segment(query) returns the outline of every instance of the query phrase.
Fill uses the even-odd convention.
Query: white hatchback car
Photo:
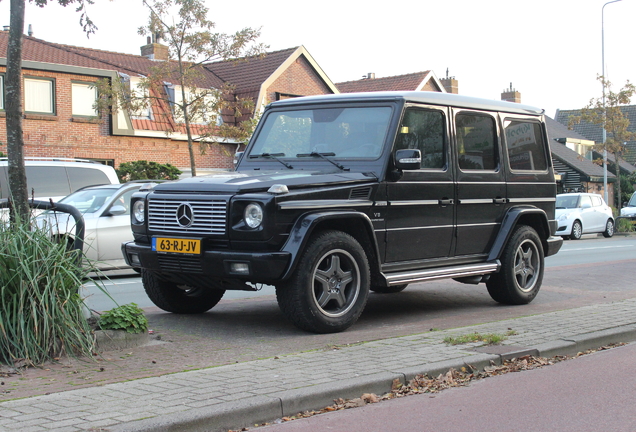
[[[90,260],[95,267],[101,270],[114,270],[130,268],[125,262],[121,250],[122,242],[133,240],[130,218],[130,201],[132,194],[140,189],[144,184],[153,183],[152,179],[121,184],[103,185],[83,188],[63,198],[58,202],[73,206],[82,213],[85,224],[84,251],[86,258]],[[71,244],[75,235],[75,221],[70,214],[48,210],[36,218],[40,227],[48,226],[54,236],[66,236]]]
[[[583,234],[594,233],[601,233],[606,237],[612,237],[614,233],[614,229],[615,225],[612,210],[604,201],[601,195],[590,193],[568,193],[556,195],[556,211],[555,216],[557,220],[558,224],[556,235],[575,240],[580,239]]]
[[[632,221],[636,221],[636,192],[634,192],[630,199],[621,210],[620,212],[620,216],[623,217],[627,217],[631,219]]]

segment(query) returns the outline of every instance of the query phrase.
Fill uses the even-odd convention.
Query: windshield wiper
[[[264,158],[270,158],[275,160],[279,162],[289,169],[293,169],[293,166],[279,158],[285,156],[285,153],[260,153],[262,154],[250,155],[250,159],[263,157]]]
[[[344,166],[333,160],[327,157],[328,156],[335,156],[335,153],[331,152],[326,152],[322,153],[316,152],[310,152],[312,153],[297,154],[296,157],[319,157],[329,162],[337,167],[343,171],[349,171],[349,168],[345,168]]]

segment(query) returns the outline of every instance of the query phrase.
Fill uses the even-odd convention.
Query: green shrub
[[[94,337],[84,315],[84,305],[78,291],[90,269],[82,267],[77,257],[78,251],[69,251],[66,244],[51,239],[45,232],[31,229],[28,224],[14,224],[10,227],[5,223],[0,223],[0,362],[9,363],[24,362],[28,365],[38,365],[62,355],[83,355],[93,357]]]
[[[128,304],[119,306],[102,314],[99,320],[99,327],[104,330],[124,330],[131,334],[146,332],[148,327],[148,322],[142,310],[134,303],[130,303]]]
[[[149,179],[164,180],[177,180],[182,171],[170,164],[160,164],[156,162],[150,162],[143,160],[128,162],[122,163],[116,171],[120,182]]]

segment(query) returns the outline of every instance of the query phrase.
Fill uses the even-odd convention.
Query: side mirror
[[[418,149],[402,149],[395,152],[395,165],[397,169],[404,170],[415,170],[420,169],[421,165],[421,151]]]
[[[237,151],[239,152],[235,152],[234,157],[233,164],[235,169],[236,167],[240,161],[244,153],[243,151]]]
[[[591,205],[588,203],[583,203],[581,206],[582,210],[583,209],[591,208]]]
[[[116,216],[121,215],[126,213],[127,211],[126,207],[122,205],[113,205],[109,210],[106,215],[111,216]]]

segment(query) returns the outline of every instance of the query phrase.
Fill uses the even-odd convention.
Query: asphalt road
[[[546,258],[546,268],[618,261],[629,259],[636,259],[636,236],[617,236],[610,239],[595,235],[585,235],[580,241],[565,241],[561,250],[557,255]],[[129,271],[113,276],[108,280],[100,281],[113,299],[119,304],[125,304],[133,302],[143,308],[155,306],[145,294],[140,278],[136,273]],[[89,282],[82,288],[82,293],[87,299],[87,303],[91,309],[98,311],[109,310],[117,305],[94,283]],[[271,286],[263,286],[261,290],[256,292],[228,291],[224,296],[224,300],[251,298],[266,295],[275,296],[275,289]]]
[[[636,343],[603,351],[535,370],[507,374],[473,382],[469,386],[446,390],[434,395],[428,394],[410,396],[352,409],[328,413],[276,425],[253,429],[264,432],[328,431],[366,432],[371,431],[429,431],[504,432],[521,430],[594,432],[599,431],[636,431],[636,417],[634,413],[636,376],[633,372],[633,360],[636,355]]]
[[[405,291],[395,294],[371,293],[365,310],[356,324],[343,333],[320,335],[303,332],[288,322],[277,305],[273,288],[266,286],[258,296],[247,298],[225,298],[209,312],[198,315],[182,315],[167,313],[153,306],[146,298],[138,278],[113,279],[109,290],[119,302],[124,303],[134,300],[144,309],[151,328],[163,334],[163,339],[184,343],[183,350],[193,345],[206,352],[206,364],[224,364],[282,355],[296,352],[426,332],[432,329],[447,329],[538,314],[636,297],[633,270],[636,266],[636,237],[617,236],[611,239],[588,237],[578,241],[567,241],[560,253],[547,259],[542,290],[531,304],[520,306],[500,305],[491,299],[484,284],[468,285],[449,280],[436,281],[411,285]],[[255,293],[227,293],[231,295],[255,296]],[[101,296],[95,295],[87,301],[97,302]]]

